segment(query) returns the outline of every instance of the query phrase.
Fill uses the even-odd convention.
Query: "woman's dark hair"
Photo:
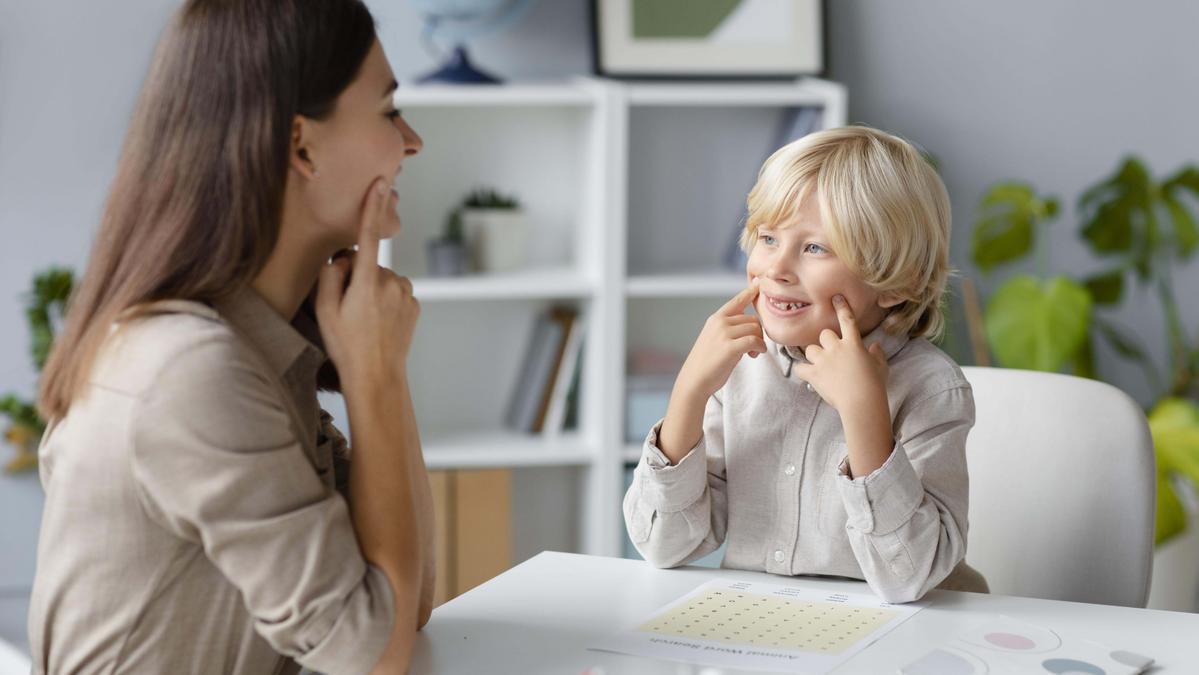
[[[39,409],[44,419],[62,417],[82,388],[111,324],[124,312],[160,299],[185,299],[211,303],[246,286],[264,265],[278,238],[294,116],[323,119],[332,113],[339,95],[353,82],[375,39],[374,19],[361,0],[189,0],[181,7],[159,41],[126,138],[85,275],[68,304],[63,330],[46,364],[40,384]]]

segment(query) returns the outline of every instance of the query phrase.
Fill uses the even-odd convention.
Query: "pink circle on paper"
[[[1035,648],[1035,642],[1025,636],[1008,633],[997,632],[986,634],[984,637],[988,642],[1002,648],[1014,650],[1025,650]]]

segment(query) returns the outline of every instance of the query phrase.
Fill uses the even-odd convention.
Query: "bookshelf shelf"
[[[623,462],[627,464],[635,464],[640,461],[642,450],[642,446],[639,444],[626,444],[621,451],[621,457]]]
[[[518,299],[583,299],[593,295],[596,288],[594,283],[572,270],[552,268],[505,274],[474,275],[450,278],[418,278],[413,280],[414,295],[421,301],[464,301]]]
[[[409,376],[430,469],[516,468],[521,488],[513,492],[513,537],[534,550],[549,548],[615,556],[622,550],[621,487],[626,464],[638,460],[641,446],[626,442],[625,413],[629,356],[635,351],[687,349],[706,315],[745,285],[744,275],[721,268],[743,212],[745,196],[764,157],[776,146],[778,129],[794,129],[801,114],[823,128],[846,124],[846,91],[841,85],[815,78],[769,83],[628,83],[580,77],[569,82],[491,86],[401,86],[394,100],[425,142],[421,154],[406,161],[397,189],[403,227],[395,239],[380,247],[380,263],[414,280],[414,293],[424,306],[409,360]],[[530,223],[525,272],[446,278],[427,277],[426,243],[444,233],[447,214],[475,187],[491,187],[519,198]],[[554,437],[509,431],[508,408],[527,377],[522,365],[540,317],[564,306],[582,319],[574,430]],[[566,532],[564,540],[544,541],[545,532]]]
[[[433,437],[423,442],[425,460],[429,470],[448,469],[510,467],[575,466],[587,466],[596,460],[598,453],[577,434],[568,433],[555,437],[521,434],[507,430],[473,432],[450,436]]]
[[[629,87],[628,104],[636,106],[659,106],[680,107],[685,106],[748,107],[804,106],[811,105],[826,106],[839,92],[839,86],[816,78],[806,78],[792,84],[762,83],[663,83],[639,84]]]
[[[415,85],[406,83],[398,89],[394,99],[397,105],[405,108],[424,107],[521,107],[544,106],[569,107],[590,107],[594,102],[593,86],[587,79],[566,83],[524,84],[499,86],[489,85]]]
[[[641,275],[630,277],[626,285],[626,292],[629,297],[640,298],[701,297],[717,297],[732,296],[745,287],[746,281],[745,276],[724,271],[712,271],[662,275]]]

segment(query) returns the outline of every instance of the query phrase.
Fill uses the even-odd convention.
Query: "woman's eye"
[[[398,109],[387,112],[386,115],[387,117],[394,120],[402,115],[402,110]]]
[[[816,254],[822,254],[828,251],[824,247],[818,244],[810,243],[805,246],[805,252]]]

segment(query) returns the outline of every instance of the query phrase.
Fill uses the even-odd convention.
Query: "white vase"
[[[480,272],[504,272],[521,268],[526,264],[529,229],[526,213],[520,209],[469,209],[462,209],[461,215],[464,232],[475,269]]]

